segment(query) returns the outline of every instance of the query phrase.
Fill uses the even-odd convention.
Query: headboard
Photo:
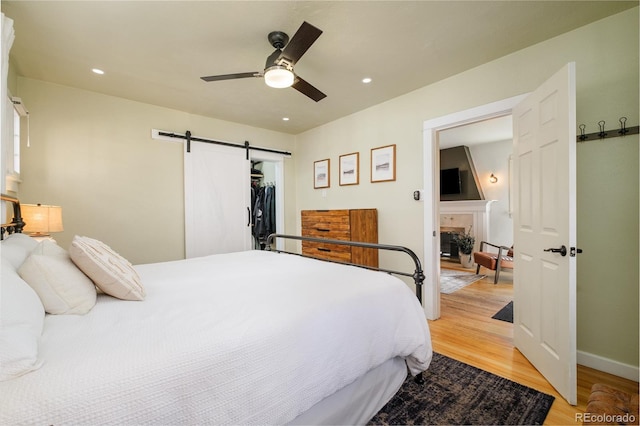
[[[21,213],[20,203],[18,199],[9,195],[1,194],[1,200],[12,203],[13,207],[13,217],[10,223],[2,224],[0,232],[0,240],[4,239],[5,233],[10,234],[17,233],[21,233],[23,228],[25,224],[22,218]],[[5,208],[4,203],[3,204],[3,208]]]

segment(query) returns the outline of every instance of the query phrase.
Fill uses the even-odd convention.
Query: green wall
[[[64,232],[54,235],[61,247],[68,247],[74,235],[84,235],[102,240],[134,264],[180,259],[185,257],[184,236],[183,144],[151,139],[151,129],[181,132],[189,129],[193,135],[238,143],[248,140],[254,145],[289,151],[295,151],[294,136],[215,119],[41,81],[18,77],[18,92],[30,112],[30,131],[31,147],[22,146],[22,169],[19,195],[22,202],[59,205],[63,207]],[[284,159],[285,192],[295,193],[294,162]],[[285,198],[285,218],[294,218],[294,202]],[[285,223],[285,230],[295,227],[295,222]]]

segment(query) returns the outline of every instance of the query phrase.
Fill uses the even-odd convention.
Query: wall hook
[[[580,126],[579,124],[580,131],[579,140],[582,141],[586,140],[587,138],[587,136],[585,134],[585,130],[586,126],[585,124],[581,124]]]
[[[602,120],[598,122],[598,123],[600,130],[599,134],[597,135],[601,138],[605,138],[607,135],[607,133],[605,133],[605,122],[606,121]]]
[[[628,134],[628,128],[627,130],[626,125],[627,117],[622,117],[619,119],[620,125],[620,131],[619,129],[618,133],[624,136],[627,132]]]

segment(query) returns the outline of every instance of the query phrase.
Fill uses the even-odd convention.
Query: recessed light
[[[96,68],[94,68],[93,67],[92,72],[96,74],[103,75],[104,73],[104,71],[100,69]]]
[[[283,117],[282,120],[285,121],[289,121],[289,118],[287,117]]]
[[[362,83],[363,83],[367,84],[372,82],[372,79],[368,77],[362,79]]]

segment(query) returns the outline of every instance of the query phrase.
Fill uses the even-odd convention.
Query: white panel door
[[[514,279],[514,344],[570,404],[577,404],[576,359],[576,169],[575,63],[570,63],[542,85],[513,110],[514,136],[514,195],[516,207],[514,213],[514,246],[515,256]]]
[[[249,214],[250,210],[250,163],[246,156],[246,150],[214,144],[199,142],[191,142],[191,152],[184,152],[185,182],[185,245],[187,258],[224,253],[242,251],[251,249],[251,232]]]

